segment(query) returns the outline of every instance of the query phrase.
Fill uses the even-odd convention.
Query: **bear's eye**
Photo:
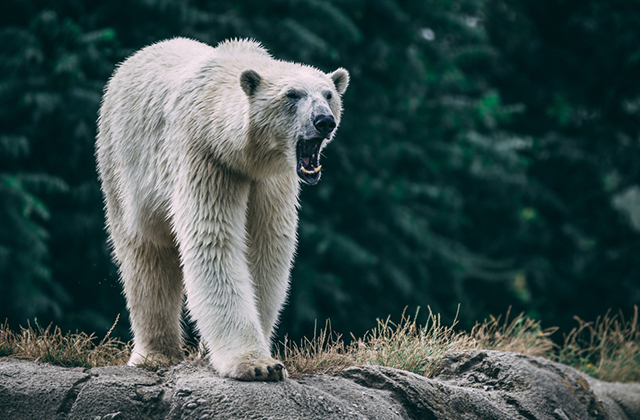
[[[332,99],[332,93],[330,92],[325,92],[324,95],[325,99],[328,101]]]
[[[289,90],[288,92],[287,90],[286,97],[289,99],[295,101],[301,99],[302,95],[302,93],[298,91],[294,90]]]

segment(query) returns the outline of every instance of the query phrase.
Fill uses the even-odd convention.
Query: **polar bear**
[[[342,114],[341,97],[349,83],[349,73],[341,67],[328,75],[310,66],[274,59],[259,43],[248,40],[225,41],[214,48],[192,40],[177,38],[145,47],[120,64],[107,84],[99,114],[96,147],[97,166],[105,201],[107,228],[124,289],[130,315],[134,346],[129,364],[136,365],[150,359],[173,364],[182,358],[181,314],[185,292],[188,311],[208,351],[211,364],[221,375],[242,380],[281,380],[288,376],[283,364],[270,356],[271,338],[287,294],[291,264],[296,245],[299,181],[314,185],[321,176],[320,154],[333,137]]]

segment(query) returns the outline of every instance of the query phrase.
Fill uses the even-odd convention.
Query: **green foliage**
[[[611,204],[638,185],[638,166],[633,157],[639,153],[640,120],[636,109],[624,106],[640,96],[640,83],[635,75],[640,69],[640,64],[632,60],[640,35],[636,30],[640,17],[639,4],[618,1],[604,2],[555,1],[543,3],[528,1],[520,4],[492,2],[487,14],[492,44],[501,52],[505,66],[492,75],[492,83],[508,98],[519,98],[527,112],[506,125],[511,132],[529,133],[533,145],[525,154],[528,161],[523,209],[534,210],[520,213],[523,217],[510,254],[524,270],[531,298],[527,306],[542,316],[557,320],[565,328],[569,320],[568,308],[575,305],[581,318],[592,319],[608,308],[630,309],[639,299],[638,268],[634,262],[640,246],[638,230],[633,224],[633,209],[620,210]]]
[[[336,139],[325,151],[323,180],[317,187],[303,187],[298,254],[293,271],[290,297],[280,328],[296,338],[310,331],[316,319],[331,318],[335,329],[360,335],[371,328],[370,319],[382,318],[404,306],[429,305],[450,323],[460,302],[463,326],[511,306],[551,325],[568,326],[574,314],[590,320],[610,307],[628,309],[640,299],[638,259],[640,236],[632,221],[640,219],[632,201],[639,182],[640,75],[640,6],[635,2],[577,1],[395,0],[295,0],[259,1],[203,0],[65,1],[7,0],[0,8],[0,113],[0,269],[0,315],[18,320],[37,315],[66,329],[107,330],[114,315],[125,310],[104,234],[102,203],[94,167],[93,150],[96,116],[103,87],[116,64],[144,45],[174,36],[187,36],[213,45],[228,37],[252,37],[261,41],[276,57],[309,63],[329,72],[339,66],[349,69],[352,81],[344,99],[345,115]]]
[[[79,296],[71,289],[85,277],[87,265],[101,259],[103,268],[109,264],[103,245],[101,201],[92,158],[96,115],[104,81],[111,71],[113,60],[109,52],[114,46],[113,30],[86,31],[73,19],[58,11],[33,7],[28,2],[4,4],[6,7],[19,6],[30,13],[3,14],[5,19],[21,20],[8,23],[0,28],[0,102],[9,105],[0,108],[0,158],[3,164],[0,176],[0,187],[3,227],[0,231],[2,251],[0,284],[2,317],[10,317],[12,322],[19,322],[37,315],[47,319],[63,320],[65,313]],[[78,243],[88,236],[92,246]],[[84,290],[94,289],[95,285],[86,284]]]
[[[23,319],[41,312],[52,312],[60,314],[62,305],[68,298],[60,283],[53,278],[49,265],[49,250],[47,244],[48,234],[42,224],[50,218],[50,211],[40,197],[66,191],[67,184],[59,178],[44,174],[25,172],[18,169],[21,162],[29,153],[29,143],[24,135],[2,135],[0,139],[0,160],[3,169],[0,173],[0,248],[0,307],[3,311],[3,315],[18,319]],[[2,348],[0,354],[7,350]]]

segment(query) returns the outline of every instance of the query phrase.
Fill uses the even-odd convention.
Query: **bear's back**
[[[204,60],[241,60],[247,62],[275,61],[272,57],[260,43],[247,39],[226,40],[218,44],[215,48],[201,42],[186,38],[179,37],[153,44],[139,51],[127,60],[124,64],[143,61],[161,63],[165,66],[176,65],[186,65]]]

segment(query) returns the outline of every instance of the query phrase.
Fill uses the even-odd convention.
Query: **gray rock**
[[[82,368],[68,369],[42,364],[12,360],[0,361],[0,419],[54,419],[61,414],[68,412],[76,400],[80,387],[90,379],[90,375]]]
[[[278,383],[242,382],[221,378],[203,362],[185,362],[169,370],[155,373],[133,367],[109,367],[89,369],[71,369],[12,359],[0,361],[0,420],[72,419],[112,420],[141,419],[443,419],[532,420],[601,419],[640,420],[640,384],[616,384],[600,382],[569,367],[540,358],[534,358],[514,353],[487,351],[455,352],[445,358],[436,377],[429,379],[401,370],[376,366],[351,367],[344,370],[339,376],[311,375]]]
[[[623,419],[636,420],[640,419],[640,384],[605,383],[589,378],[589,383],[594,392],[601,400],[606,412],[610,414],[610,418],[619,418]]]

